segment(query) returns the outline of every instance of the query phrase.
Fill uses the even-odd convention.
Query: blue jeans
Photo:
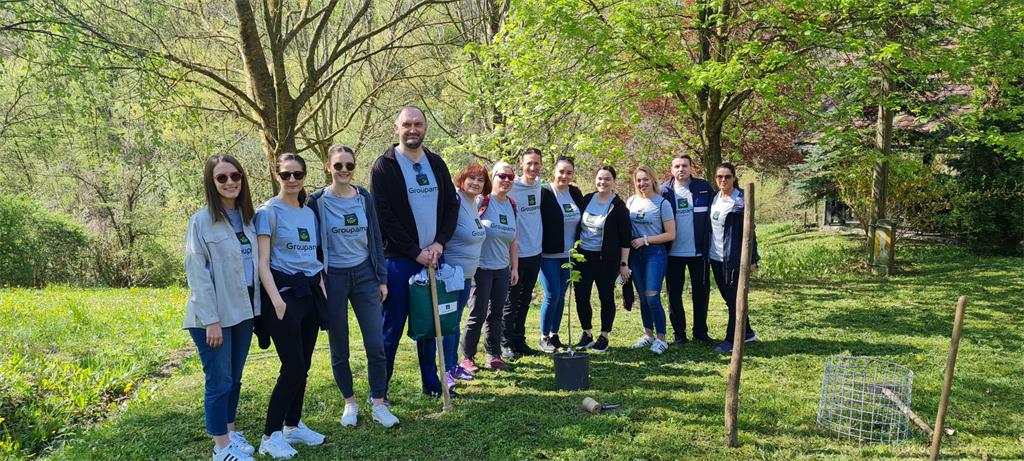
[[[382,304],[380,298],[379,282],[371,262],[367,260],[352,268],[328,268],[325,279],[328,297],[328,336],[330,343],[332,369],[335,381],[344,398],[348,398],[354,395],[352,374],[349,358],[349,328],[348,319],[349,303],[360,327],[365,352],[367,359],[367,373],[371,398],[384,398],[387,384],[387,371],[383,337]]]
[[[404,333],[409,311],[409,278],[419,272],[423,267],[411,258],[399,256],[385,259],[388,273],[388,296],[383,305],[383,327],[388,385],[393,375],[395,360],[399,343]],[[429,393],[433,392],[441,393],[441,385],[437,370],[435,338],[417,341],[417,353],[423,391]]]
[[[659,335],[664,335],[666,331],[666,318],[660,295],[667,266],[667,255],[664,245],[656,244],[630,251],[629,264],[632,273],[632,279],[638,293],[642,322],[645,330],[654,330]]]
[[[235,423],[243,370],[250,346],[254,322],[250,319],[233,326],[222,328],[223,344],[215,349],[206,344],[206,328],[188,328],[189,332],[197,348],[205,376],[205,386],[204,407],[206,431],[210,436],[222,436],[228,434],[227,423]]]
[[[565,295],[568,285],[570,271],[561,267],[564,263],[568,262],[569,258],[550,258],[542,257],[540,265],[542,287],[545,293],[541,308],[541,332],[543,336],[558,333],[564,310]]]
[[[458,350],[460,338],[460,329],[455,334],[444,336],[442,340],[444,349],[444,359],[446,371],[449,371],[459,364],[458,357]],[[472,278],[466,278],[464,287],[459,296],[457,306],[457,322],[460,326],[463,311],[468,302],[473,280]]]

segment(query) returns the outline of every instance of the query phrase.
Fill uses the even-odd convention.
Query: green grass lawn
[[[947,424],[958,432],[943,441],[944,459],[980,459],[984,452],[996,459],[1024,459],[1024,320],[1024,262],[1019,258],[976,258],[953,246],[905,244],[896,249],[901,273],[887,278],[866,275],[859,264],[859,239],[783,226],[763,226],[759,233],[763,261],[750,293],[752,322],[763,342],[748,346],[743,372],[739,424],[741,448],[724,447],[723,407],[728,359],[697,343],[674,347],[661,356],[628,348],[640,331],[640,313],[619,311],[610,353],[592,356],[590,392],[556,392],[550,356],[521,359],[514,374],[483,371],[475,382],[461,384],[453,412],[440,414],[440,401],[420,396],[414,346],[407,339],[400,348],[391,396],[402,427],[387,430],[372,422],[364,405],[358,428],[343,428],[337,423],[344,405],[330,373],[326,336],[321,335],[309,380],[304,421],[328,437],[323,447],[299,447],[299,459],[865,459],[920,459],[926,457],[928,441],[919,431],[901,445],[862,445],[836,439],[816,427],[815,419],[824,359],[836,353],[867,355],[903,365],[915,371],[912,408],[929,421],[935,417],[948,347],[955,300],[960,293],[968,296],[968,308]],[[183,290],[51,290],[42,291],[0,290],[0,303],[10,321],[0,322],[0,344],[4,349],[0,399],[3,435],[18,434],[7,394],[11,355],[54,369],[91,362],[89,374],[115,384],[93,403],[99,414],[116,405],[109,418],[79,433],[66,432],[46,455],[55,459],[204,459],[211,445],[203,427],[203,380],[198,360],[192,355],[170,377],[154,379],[161,362],[191,343],[177,325],[184,305]],[[278,366],[275,353],[254,348],[246,370],[238,423],[255,445]],[[581,414],[576,408],[584,396],[623,405],[623,411],[593,416]],[[360,339],[351,339],[357,396],[365,400],[367,385]],[[710,320],[713,336],[722,337],[726,319],[723,302],[713,290]],[[14,376],[15,388],[35,382],[30,369]],[[537,308],[533,308],[528,330],[537,332]],[[22,402],[33,402],[45,388],[36,387]],[[120,395],[135,396],[118,405]]]

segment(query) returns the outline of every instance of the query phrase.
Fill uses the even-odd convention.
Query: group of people
[[[318,445],[325,439],[301,420],[307,377],[319,330],[327,330],[334,379],[345,401],[341,426],[356,426],[359,412],[349,360],[349,305],[358,322],[366,355],[371,419],[388,428],[399,423],[387,397],[398,347],[409,315],[410,279],[427,267],[451,266],[463,275],[456,314],[460,320],[467,304],[471,304],[461,332],[443,337],[445,384],[450,390],[461,380],[472,380],[481,367],[509,371],[517,357],[541,353],[528,344],[525,324],[538,277],[544,292],[540,310],[540,351],[551,353],[567,348],[558,337],[570,278],[570,251],[583,255],[574,265],[581,275],[573,290],[583,334],[575,346],[605,353],[616,314],[615,281],[631,282],[638,292],[644,332],[632,346],[661,354],[669,348],[666,317],[660,294],[665,279],[675,344],[688,342],[682,296],[686,270],[690,273],[693,315],[692,338],[715,346],[708,332],[709,266],[729,310],[729,325],[718,352],[731,352],[742,230],[743,191],[736,187],[735,167],[724,163],[714,170],[716,187],[691,175],[692,159],[684,154],[672,159],[671,179],[659,185],[655,171],[642,165],[630,174],[635,193],[623,201],[615,192],[618,179],[614,166],[600,166],[594,178],[595,192],[584,195],[575,184],[575,163],[570,157],[558,157],[550,184],[542,183],[543,159],[539,149],[525,149],[519,157],[520,175],[510,163],[498,162],[489,170],[477,163],[468,164],[452,179],[445,161],[423,145],[428,125],[422,111],[405,106],[394,121],[398,142],[373,162],[368,189],[353,183],[357,153],[341,144],[329,148],[325,167],[331,184],[306,196],[307,164],[301,156],[285,153],[276,162],[277,195],[255,210],[245,172],[237,160],[227,155],[210,157],[203,172],[207,206],[191,217],[186,235],[185,267],[190,291],[184,323],[198,350],[206,379],[204,406],[207,432],[214,438],[213,460],[249,460],[256,450],[234,426],[242,375],[254,331],[262,349],[273,343],[282,365],[268,404],[259,452],[280,459],[296,455],[295,444]],[[423,394],[441,396],[434,339],[416,341]],[[595,284],[600,302],[600,328],[595,335],[590,297]],[[748,322],[744,340],[757,340]],[[482,338],[484,358],[477,359]]]

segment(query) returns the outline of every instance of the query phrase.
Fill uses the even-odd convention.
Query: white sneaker
[[[244,453],[251,456],[255,453],[255,447],[250,444],[245,438],[243,432],[233,431],[229,431],[229,441],[237,448]]]
[[[341,418],[341,424],[344,428],[344,426],[356,426],[358,421],[358,417],[359,405],[356,403],[346,403],[345,405],[343,414]]]
[[[642,335],[632,346],[633,349],[640,349],[648,347],[654,342],[655,338],[647,335]]]
[[[372,406],[372,415],[373,419],[385,427],[389,428],[399,424],[399,421],[397,417],[391,413],[389,406],[385,404],[378,404]]]
[[[310,446],[314,446],[322,444],[326,438],[323,435],[310,429],[300,420],[297,427],[289,429],[288,427],[284,428],[284,436],[286,441],[291,444],[300,443]]]
[[[655,339],[652,343],[650,349],[653,352],[660,355],[666,351],[669,347],[668,343],[664,341],[659,339]]]
[[[259,449],[259,454],[264,455],[269,455],[275,459],[288,459],[299,453],[287,442],[282,431],[274,431],[270,437],[264,436],[262,437]]]
[[[246,453],[238,446],[233,443],[229,443],[227,446],[219,450],[215,448],[212,457],[212,461],[254,461],[250,454]]]

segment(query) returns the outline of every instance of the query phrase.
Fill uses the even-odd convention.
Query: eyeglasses
[[[282,180],[287,181],[291,180],[293,178],[298,181],[303,179],[306,175],[306,171],[281,171],[277,174]]]
[[[515,175],[511,173],[499,173],[494,176],[502,180],[513,180],[515,177]]]
[[[215,179],[218,183],[223,184],[227,183],[229,178],[232,182],[239,182],[242,178],[242,174],[236,171],[229,174],[220,174],[215,176]]]
[[[332,165],[334,170],[339,172],[346,171],[354,171],[357,165],[353,162],[337,162]]]
[[[730,179],[734,176],[730,174],[731,175],[716,175],[715,178],[721,180],[725,180]]]

